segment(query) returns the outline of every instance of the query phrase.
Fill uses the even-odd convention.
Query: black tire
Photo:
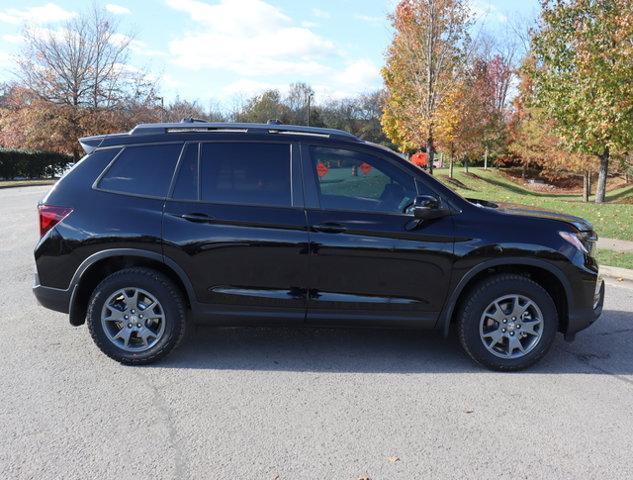
[[[490,369],[498,371],[516,371],[524,369],[536,363],[548,352],[556,335],[559,320],[556,306],[547,291],[537,283],[524,276],[512,274],[500,274],[487,278],[476,284],[462,303],[457,315],[458,336],[465,351],[473,360]],[[495,300],[506,295],[517,294],[531,299],[541,311],[543,318],[542,336],[531,351],[519,358],[502,358],[490,352],[486,347],[480,335],[480,321],[485,309]]]
[[[152,269],[139,267],[120,270],[108,276],[96,287],[91,296],[88,307],[86,321],[92,338],[101,351],[111,358],[121,363],[129,365],[143,365],[152,363],[164,357],[181,342],[185,334],[186,326],[186,310],[184,300],[178,288],[163,274]],[[102,309],[108,297],[120,289],[129,287],[140,288],[155,296],[164,311],[165,328],[161,338],[150,348],[140,352],[130,352],[119,347],[109,339],[104,330],[101,320]]]

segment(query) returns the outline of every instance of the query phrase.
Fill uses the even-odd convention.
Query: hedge
[[[0,149],[0,178],[7,180],[12,180],[18,178],[51,178],[61,175],[66,168],[73,162],[73,157],[53,152],[39,151],[30,151],[6,149]]]

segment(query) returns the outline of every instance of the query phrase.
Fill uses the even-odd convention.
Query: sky
[[[340,98],[381,87],[380,69],[393,33],[387,15],[393,11],[396,0],[136,0],[102,1],[98,2],[118,20],[120,34],[132,37],[129,66],[148,72],[160,80],[160,92],[168,102],[177,96],[224,109],[239,105],[244,99],[268,88],[278,88],[283,92],[291,82],[308,82],[315,90],[317,99]],[[45,31],[61,29],[64,23],[90,6],[89,0],[0,0],[0,82],[14,78],[15,59],[23,47],[22,33],[26,25]],[[475,34],[483,29],[493,36],[506,36],[513,18],[534,16],[538,9],[538,0],[469,0],[477,19]]]

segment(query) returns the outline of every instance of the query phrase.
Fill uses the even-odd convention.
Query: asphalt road
[[[0,190],[0,479],[280,479],[374,480],[458,478],[633,479],[633,291],[609,285],[603,318],[569,345],[559,338],[549,356],[531,371],[515,374],[490,373],[475,366],[461,351],[455,338],[444,340],[432,334],[393,331],[256,329],[199,329],[177,352],[153,367],[124,367],[108,359],[93,345],[85,327],[72,328],[64,316],[38,307],[30,291],[33,267],[32,249],[37,237],[35,202],[47,189],[32,187]]]

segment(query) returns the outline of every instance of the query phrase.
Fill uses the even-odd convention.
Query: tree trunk
[[[522,168],[522,179],[525,179],[526,177],[526,169],[527,167],[525,163],[523,163]]]
[[[469,165],[468,158],[466,158],[468,157],[464,158],[464,164],[466,173],[468,173]]]
[[[604,203],[606,194],[607,179],[609,159],[609,151],[607,147],[603,154],[599,157],[600,159],[599,171],[595,202],[598,203]]]
[[[427,146],[428,164],[429,172],[432,176],[433,175],[434,153],[433,141],[432,137],[429,137],[427,141]]]
[[[589,172],[585,171],[583,175],[583,201],[585,202],[589,202],[589,197],[590,193],[589,186]]]
[[[587,173],[587,185],[588,195],[591,196],[592,192],[592,174],[589,170]]]
[[[454,157],[452,153],[449,160],[449,177],[452,178],[454,178],[453,177]]]
[[[484,169],[487,170],[488,168],[488,158],[489,150],[487,146],[485,147],[484,156]]]

